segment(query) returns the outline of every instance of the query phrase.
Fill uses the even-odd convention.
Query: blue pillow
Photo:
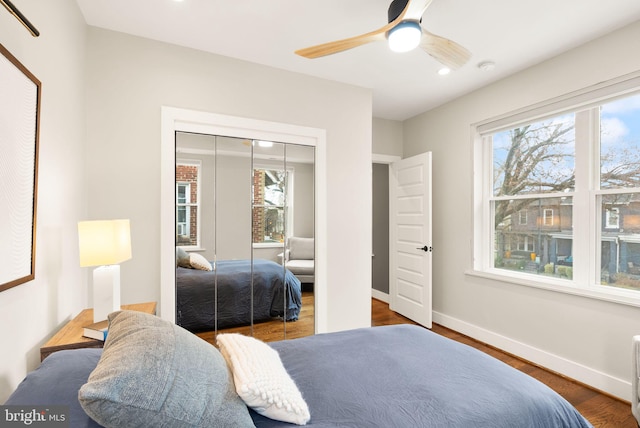
[[[246,406],[236,393],[231,374],[222,355],[215,347],[187,331],[156,316],[135,311],[119,311],[109,315],[110,326],[101,359],[79,392],[79,400],[86,413],[104,427],[195,427],[199,426],[242,427],[254,427],[253,423]]]

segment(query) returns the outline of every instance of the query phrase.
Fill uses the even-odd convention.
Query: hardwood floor
[[[593,389],[573,380],[540,367],[519,358],[437,324],[433,324],[432,331],[478,349],[496,358],[537,379],[556,391],[574,406],[595,428],[639,428],[631,413],[630,403],[617,399]],[[399,324],[417,324],[388,309],[388,304],[372,298],[372,326]]]
[[[268,342],[286,339],[292,339],[312,335],[314,334],[314,295],[312,291],[302,291],[302,307],[297,321],[284,323],[282,320],[277,320],[258,323],[253,326],[253,335],[250,326],[237,327],[226,329],[220,329],[218,333],[241,333],[247,335],[256,337],[263,341]],[[210,343],[215,344],[215,331],[195,333],[195,334]]]

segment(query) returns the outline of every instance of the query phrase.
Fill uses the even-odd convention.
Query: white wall
[[[77,243],[77,221],[85,215],[84,152],[85,132],[84,97],[85,23],[74,0],[41,1],[37,0],[15,2],[21,11],[40,31],[40,37],[35,38],[12,16],[4,8],[0,8],[0,43],[22,62],[42,83],[37,214],[35,280],[0,293],[0,391],[0,403],[4,401],[29,370],[35,368],[40,362],[39,347],[63,324],[86,306],[86,272],[79,267]]]
[[[434,226],[433,294],[434,320],[555,369],[618,396],[629,399],[631,362],[630,343],[632,335],[640,333],[640,308],[633,307],[468,276],[463,272],[471,267],[472,205],[472,162],[470,125],[477,122],[521,108],[640,69],[640,57],[634,50],[640,38],[640,21],[630,26],[428,112],[406,121],[404,125],[404,157],[427,151],[433,151],[433,216]]]
[[[88,43],[87,95],[88,155],[89,217],[94,218],[131,218],[133,259],[122,264],[122,294],[124,303],[159,300],[160,200],[160,110],[163,105],[317,128],[327,129],[327,254],[327,326],[330,331],[370,325],[370,297],[371,169],[371,94],[369,90],[341,84],[100,29],[90,27]]]

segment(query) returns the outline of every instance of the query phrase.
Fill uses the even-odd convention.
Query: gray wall
[[[0,43],[42,82],[36,237],[35,279],[0,293],[0,342],[3,348],[0,354],[0,404],[4,401],[29,370],[35,368],[40,362],[39,348],[63,324],[87,305],[87,279],[91,269],[79,268],[77,221],[87,219],[86,209],[85,150],[86,143],[84,74],[86,31],[86,25],[74,0],[41,1],[37,0],[23,0],[16,3],[22,11],[36,26],[42,35],[36,39],[5,9],[0,10]]]
[[[372,288],[385,294],[389,294],[389,165],[385,164],[377,164],[373,163],[373,189],[372,193],[373,219],[373,225],[372,240],[373,244],[372,275]]]
[[[401,156],[403,152],[403,124],[402,122],[378,118],[374,118],[372,123],[373,127],[372,144],[372,153],[379,155],[384,155]]]
[[[160,214],[160,118],[161,105],[325,129],[327,133],[326,167],[327,171],[326,236],[327,269],[326,306],[317,314],[325,321],[328,332],[370,325],[371,245],[371,91],[223,57],[96,28],[88,28],[87,87],[87,183],[91,189],[88,204],[91,217],[127,217],[131,219],[133,259],[122,264],[122,297],[124,302],[159,300]]]
[[[640,55],[633,54],[633,48],[640,39],[640,21],[628,27],[592,42],[407,121],[404,125],[404,153],[406,157],[426,151],[433,151],[433,247],[439,249],[433,253],[433,293],[434,321],[445,324],[545,365],[628,399],[630,395],[631,354],[630,350],[631,336],[640,333],[640,308],[486,279],[465,274],[471,268],[472,204],[472,184],[473,172],[470,128],[474,123],[568,93],[640,69]]]

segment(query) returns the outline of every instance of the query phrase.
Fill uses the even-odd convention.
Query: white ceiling
[[[472,51],[472,58],[464,67],[444,77],[437,74],[441,65],[420,49],[404,54],[392,53],[384,42],[378,42],[319,59],[306,59],[293,54],[296,49],[357,35],[378,29],[387,23],[387,9],[391,0],[203,0],[77,0],[87,23],[91,25],[319,77],[373,89],[373,115],[380,118],[404,120],[523,69],[640,19],[640,0],[434,0],[425,13],[422,24],[430,32],[453,40]],[[476,66],[482,61],[493,61],[496,65],[493,71],[482,71]],[[629,53],[638,46],[628,46]]]

